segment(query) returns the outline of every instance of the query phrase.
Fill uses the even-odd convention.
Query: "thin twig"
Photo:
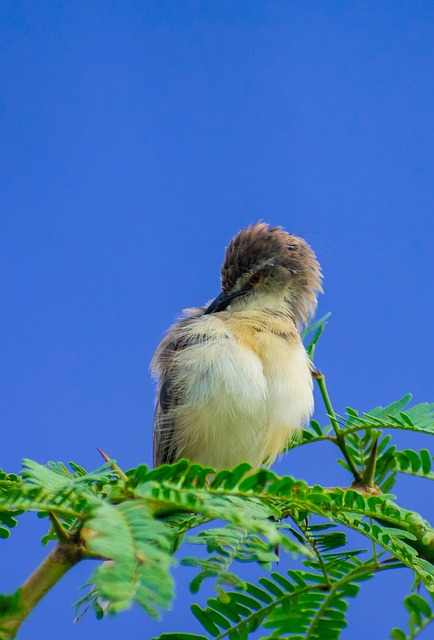
[[[55,533],[57,537],[60,542],[66,543],[70,541],[69,535],[68,533],[56,516],[53,512],[49,512],[49,518]]]
[[[378,435],[374,443],[370,454],[368,460],[366,467],[363,474],[363,483],[368,487],[374,487],[375,485],[374,481],[376,468],[378,449]]]
[[[340,427],[328,393],[325,380],[325,376],[317,369],[312,370],[312,376],[314,377],[318,384],[321,394],[323,400],[333,428],[335,433],[334,441],[339,448],[345,459],[352,473],[356,483],[363,483],[362,475],[355,465],[347,449],[344,434]]]
[[[114,471],[118,474],[119,478],[127,482],[128,478],[124,472],[120,468],[116,463],[115,461],[110,458],[107,454],[98,447],[96,447],[98,451],[101,455],[105,461],[111,463],[111,466]]]

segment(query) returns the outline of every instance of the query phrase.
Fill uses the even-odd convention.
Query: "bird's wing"
[[[176,441],[174,436],[175,428],[175,424],[174,415],[172,409],[178,404],[179,400],[174,390],[173,377],[173,358],[175,353],[181,346],[178,340],[165,344],[161,344],[154,358],[156,366],[159,366],[159,383],[157,393],[153,427],[153,461],[155,466],[176,461]]]
[[[187,338],[184,329],[191,323],[193,319],[203,315],[203,308],[194,308],[185,312],[188,316],[173,326],[162,340],[155,353],[151,363],[151,369],[158,380],[158,384],[153,427],[153,457],[154,467],[162,464],[175,462],[180,457],[176,432],[175,408],[182,403],[182,391],[174,385],[175,371],[176,367],[174,361],[177,353],[183,349],[195,343],[194,338]]]

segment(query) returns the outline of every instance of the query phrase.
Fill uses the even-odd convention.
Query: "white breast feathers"
[[[184,457],[218,469],[232,467],[242,462],[249,462],[255,469],[263,462],[271,464],[301,426],[309,420],[313,409],[312,382],[308,359],[297,330],[289,317],[274,317],[251,311],[244,314],[226,312],[184,319],[172,328],[162,342],[151,363],[154,373],[159,379],[160,398],[156,413],[157,446],[164,447],[171,454],[159,460],[170,461]]]

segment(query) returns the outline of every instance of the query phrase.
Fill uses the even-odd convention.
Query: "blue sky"
[[[433,401],[432,366],[434,163],[434,5],[428,1],[248,1],[33,1],[5,0],[0,4],[0,239],[2,359],[1,375],[2,467],[9,472],[20,468],[21,459],[74,461],[90,469],[101,464],[95,446],[103,448],[126,469],[151,460],[153,391],[147,365],[163,333],[182,308],[204,303],[218,293],[220,266],[227,241],[242,227],[261,218],[306,238],[316,251],[326,277],[318,313],[333,312],[317,351],[317,365],[326,373],[333,402],[340,413],[349,405],[364,411],[412,392],[415,402]],[[165,630],[198,630],[188,611],[186,570],[177,572],[180,582],[175,610],[156,626],[136,611],[98,623],[88,614],[76,627],[70,607],[92,566],[86,564],[73,570],[32,615],[22,633],[22,638],[62,639],[108,637],[148,638]],[[360,602],[350,605],[350,627],[342,636],[344,640],[385,639],[393,626],[407,624],[402,599],[411,586],[411,577],[403,572],[364,583]],[[44,555],[35,534],[46,525],[28,516],[1,547],[2,591],[12,591]],[[275,466],[278,471],[330,486],[349,483],[345,472],[336,465],[334,451],[308,446],[292,453]],[[396,491],[401,504],[434,520],[432,492],[426,482],[401,480]],[[425,439],[399,436],[398,446],[419,448],[428,444]],[[317,398],[319,420],[324,414]]]

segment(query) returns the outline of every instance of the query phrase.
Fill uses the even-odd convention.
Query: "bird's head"
[[[298,327],[306,322],[316,308],[317,294],[322,291],[320,266],[313,251],[305,241],[284,231],[281,227],[271,227],[265,223],[259,222],[242,230],[231,241],[226,251],[221,273],[222,277],[222,292],[208,307],[204,313],[208,314],[226,310],[235,312],[251,309],[269,309],[289,313]]]

